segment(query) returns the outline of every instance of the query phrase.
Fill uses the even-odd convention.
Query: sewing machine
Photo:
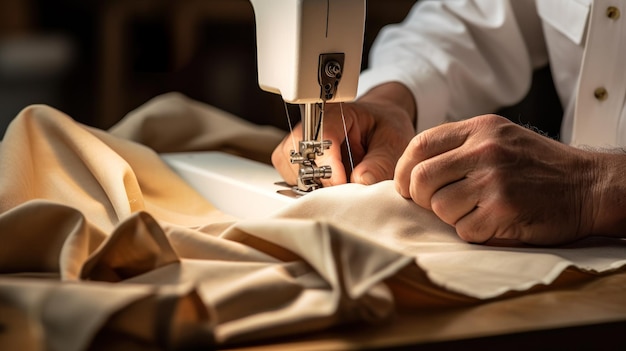
[[[331,142],[323,139],[323,117],[325,104],[349,101],[355,99],[361,64],[365,18],[365,0],[250,0],[254,10],[256,25],[258,76],[258,82],[261,89],[280,95],[286,103],[299,105],[303,132],[297,150],[291,150],[290,161],[299,166],[297,183],[292,189],[297,195],[303,195],[322,187],[321,180],[331,178],[332,171],[329,166],[317,164],[315,159],[331,147]],[[194,187],[203,194],[220,209],[241,217],[264,216],[293,201],[293,197],[276,194],[284,189],[274,183],[281,178],[271,167],[233,156],[211,153],[203,155],[164,155],[165,161]],[[222,204],[237,195],[246,200],[232,206]],[[251,173],[264,174],[259,181],[251,181]],[[229,189],[224,199],[218,197],[225,189]]]

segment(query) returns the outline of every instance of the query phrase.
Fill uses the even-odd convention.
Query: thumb
[[[393,179],[395,164],[397,159],[389,150],[382,148],[370,151],[366,154],[363,159],[355,168],[352,174],[351,179],[352,182],[362,184],[369,185],[377,183],[381,181]]]

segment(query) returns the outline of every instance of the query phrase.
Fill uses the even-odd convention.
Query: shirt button
[[[607,8],[606,12],[606,16],[611,19],[613,20],[617,20],[620,16],[620,12],[618,8],[613,6],[611,6]]]
[[[599,101],[603,101],[607,99],[608,97],[608,93],[606,89],[602,87],[601,87],[594,89],[594,97]]]

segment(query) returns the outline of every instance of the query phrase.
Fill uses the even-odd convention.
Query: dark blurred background
[[[288,128],[282,101],[279,96],[261,91],[257,84],[254,16],[250,0],[0,0],[0,135],[4,135],[5,126],[24,106],[41,103],[51,105],[83,123],[105,129],[111,126],[133,109],[155,96],[169,91],[179,91],[193,98],[218,107],[256,123],[273,125],[283,129]],[[367,55],[371,44],[382,25],[403,20],[415,0],[368,0],[363,67],[367,66]]]

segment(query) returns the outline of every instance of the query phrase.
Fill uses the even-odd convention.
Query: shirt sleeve
[[[375,86],[388,82],[400,82],[409,88],[414,95],[417,106],[417,132],[421,131],[447,121],[458,120],[481,114],[494,112],[497,108],[513,104],[521,100],[529,90],[534,67],[547,63],[547,56],[535,7],[534,0],[515,1],[503,0],[421,0],[415,5],[402,23],[385,26],[373,44],[370,54],[370,67],[362,72],[359,84],[359,97]],[[520,27],[518,23],[536,26],[535,30]]]

